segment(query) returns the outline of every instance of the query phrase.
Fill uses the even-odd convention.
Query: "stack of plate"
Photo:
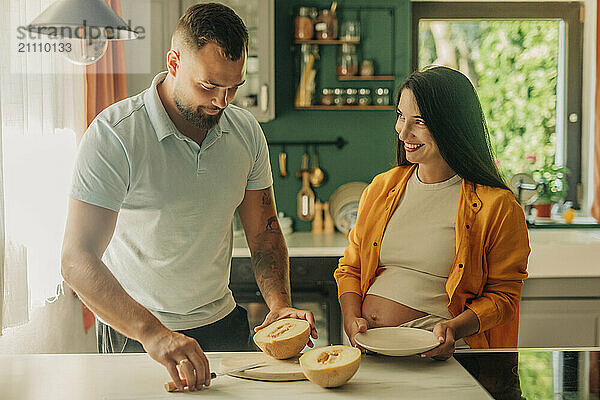
[[[358,207],[361,195],[364,190],[368,185],[363,182],[350,182],[339,187],[331,196],[329,200],[329,211],[337,229],[346,234],[350,231],[356,222]]]

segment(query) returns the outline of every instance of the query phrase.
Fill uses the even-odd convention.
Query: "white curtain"
[[[84,68],[68,62],[58,51],[57,40],[24,38],[22,28],[49,6],[54,0],[2,0],[2,27],[11,31],[0,36],[0,74],[1,157],[3,168],[0,190],[3,200],[0,206],[0,239],[3,239],[0,281],[0,328],[13,327],[27,322],[32,308],[39,307],[57,297],[60,291],[60,254],[65,223],[69,188],[77,141],[85,128]],[[33,45],[33,43],[51,43],[48,47]]]

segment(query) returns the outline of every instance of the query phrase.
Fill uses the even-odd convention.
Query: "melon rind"
[[[303,354],[299,360],[302,370],[306,377],[312,382],[322,387],[328,388],[341,386],[351,379],[357,371],[360,365],[361,353],[359,349],[349,346],[336,345],[313,349]],[[329,367],[323,366],[315,366],[315,361],[320,354],[326,352],[337,351],[351,352],[348,355],[351,360],[340,365],[333,364]]]
[[[311,330],[310,325],[307,321],[293,318],[286,318],[274,322],[256,333],[253,337],[253,340],[260,349],[266,354],[276,359],[287,359],[298,355],[308,342]],[[297,326],[299,325],[303,328],[299,333],[289,338],[275,339],[271,339],[267,337],[268,333],[272,331],[275,327],[285,323],[291,323]]]

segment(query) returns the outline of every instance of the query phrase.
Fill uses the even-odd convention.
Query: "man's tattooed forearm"
[[[286,246],[275,219],[273,230],[269,230],[269,223],[267,226],[267,231],[253,239],[255,245],[251,260],[252,266],[256,281],[262,293],[265,300],[268,305],[283,302],[291,305],[289,274],[289,262]]]

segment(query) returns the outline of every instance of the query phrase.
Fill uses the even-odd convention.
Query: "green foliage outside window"
[[[419,68],[436,63],[459,69],[469,77],[476,88],[483,108],[499,168],[506,180],[514,174],[521,172],[532,173],[536,170],[552,170],[555,163],[556,143],[556,128],[557,80],[559,61],[559,22],[548,20],[484,20],[480,21],[439,21],[421,22],[419,30]],[[551,193],[555,196],[564,195],[565,185]]]
[[[552,352],[521,352],[519,355],[519,375],[522,397],[528,400],[542,400],[554,398],[552,356]]]

